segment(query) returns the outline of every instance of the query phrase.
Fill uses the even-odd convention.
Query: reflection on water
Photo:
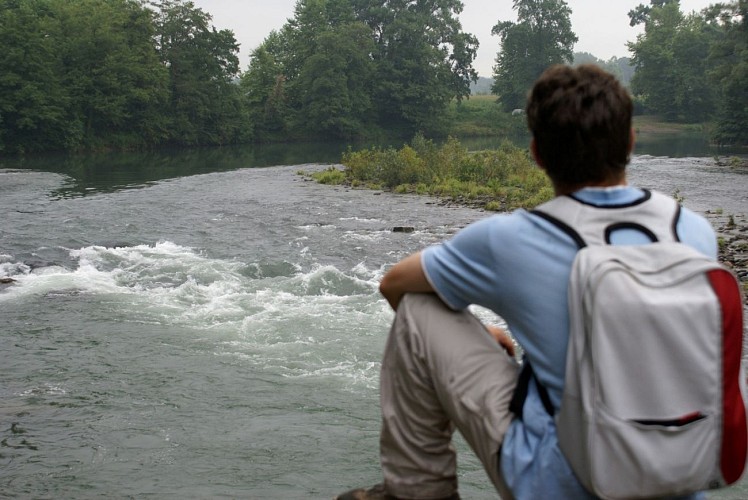
[[[708,137],[699,133],[690,132],[686,133],[637,133],[634,154],[676,158],[695,157],[708,157],[732,155],[748,155],[748,148],[732,147],[721,147],[710,144]],[[498,148],[506,138],[482,137],[461,139],[461,143],[472,151]],[[513,143],[523,147],[529,147],[529,134],[522,136],[517,136],[509,138]]]
[[[205,173],[229,171],[244,168],[311,163],[338,163],[346,146],[338,143],[310,143],[306,144],[281,144],[185,149],[164,149],[146,152],[116,152],[82,155],[53,154],[5,160],[0,161],[0,168],[29,169],[58,173],[66,176],[66,183],[51,194],[55,198],[71,198],[93,193],[110,192],[146,186],[156,181]]]
[[[716,156],[748,154],[748,149],[736,147],[723,147],[710,144],[708,138],[701,133],[690,133],[668,134],[637,134],[635,149],[635,153],[656,156],[665,156],[677,158],[688,157],[712,157]]]
[[[328,142],[324,143],[306,143],[232,146],[188,149],[164,149],[146,152],[117,152],[82,155],[49,154],[22,158],[0,160],[0,168],[27,169],[58,173],[67,176],[64,184],[51,193],[53,198],[74,198],[94,193],[109,192],[143,187],[161,180],[206,173],[227,171],[246,168],[315,163],[340,163],[342,154],[348,149],[359,150],[371,147],[370,143],[354,144]],[[637,135],[635,154],[674,157],[707,157],[748,154],[748,150],[744,148],[722,148],[710,145],[706,137],[697,133]],[[498,148],[507,140],[522,147],[529,147],[529,134],[521,136],[465,138],[460,141],[468,150],[473,151]],[[398,148],[407,141],[391,145]],[[378,144],[383,148],[390,145]]]

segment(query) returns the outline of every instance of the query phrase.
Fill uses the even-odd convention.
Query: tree
[[[352,137],[360,135],[371,121],[371,77],[373,73],[372,53],[374,48],[368,27],[356,19],[349,0],[300,0],[296,3],[294,17],[287,22],[279,32],[273,31],[253,53],[249,69],[242,77],[242,84],[257,135],[263,139],[286,135],[329,138]]]
[[[451,99],[461,99],[470,95],[470,83],[478,77],[472,66],[477,46],[476,37],[462,32],[457,16],[462,11],[462,2],[455,0],[297,0],[293,18],[277,32],[268,37],[254,53],[249,70],[242,80],[258,135],[269,131],[262,127],[284,127],[287,132],[297,135],[333,137],[350,137],[375,134],[383,129],[409,134],[417,130],[436,132]]]
[[[288,109],[285,91],[285,78],[279,52],[276,48],[282,43],[278,31],[273,31],[260,46],[251,52],[249,68],[241,77],[240,84],[244,96],[249,122],[253,129],[254,139],[261,141],[271,139],[272,135],[284,130],[287,125]]]
[[[189,2],[178,0],[162,0],[158,5],[159,11],[156,18],[156,46],[162,62],[168,69],[169,76],[171,131],[174,142],[191,145],[204,144],[223,144],[237,141],[245,131],[242,118],[243,112],[238,84],[233,83],[239,73],[238,46],[232,30],[217,30],[210,24],[212,17]]]
[[[320,135],[326,138],[349,138],[363,134],[367,125],[372,123],[371,110],[371,97],[373,66],[371,55],[374,50],[371,34],[367,26],[356,19],[350,0],[299,0],[296,5],[295,16],[284,28],[288,56],[285,65],[289,102],[293,111],[292,126],[296,133],[308,135]]]
[[[299,75],[307,59],[316,53],[319,47],[320,38],[331,31],[335,31],[343,26],[356,21],[350,0],[297,0],[294,11],[294,17],[288,20],[281,33],[284,40],[284,46],[279,47],[284,54],[284,62],[285,72],[289,80],[294,81]]]
[[[632,43],[628,43],[636,71],[632,81],[632,91],[648,110],[668,120],[695,122],[708,119],[715,105],[715,91],[707,80],[710,45],[714,38],[714,31],[701,16],[694,14],[685,16],[681,13],[678,0],[654,0],[649,7],[641,5],[629,13],[632,23],[644,23],[645,31]]]
[[[716,41],[712,44],[709,58],[712,68],[709,80],[719,89],[719,102],[716,115],[717,124],[715,138],[718,143],[748,145],[748,73],[748,0],[739,0],[728,4],[718,4],[710,8],[706,14],[708,22],[717,28],[719,34]]]
[[[60,0],[4,0],[0,6],[0,36],[4,50],[0,56],[0,111],[3,123],[0,127],[0,142],[5,143],[5,149],[18,152],[57,149],[95,148],[112,146],[131,147],[157,142],[165,134],[159,119],[166,96],[166,73],[153,48],[153,28],[151,14],[141,3],[134,0],[82,0],[75,2]]]
[[[79,130],[82,146],[92,148],[117,144],[127,147],[158,142],[166,137],[167,132],[162,118],[167,97],[166,72],[153,47],[154,34],[152,13],[135,0],[80,0],[76,2],[53,0],[52,4],[60,23],[61,34],[57,49],[61,55],[64,70],[62,78],[70,106],[69,113],[70,126]]]
[[[0,65],[0,151],[15,153],[48,149],[63,149],[77,140],[68,128],[66,112],[68,104],[61,82],[61,61],[57,54],[57,44],[59,40],[59,25],[47,2],[40,0],[1,0],[0,5]]]
[[[477,81],[477,74],[472,66],[479,42],[473,35],[463,32],[458,17],[464,7],[460,0],[352,0],[358,18],[370,28],[376,47],[372,56],[376,67],[374,102],[381,124],[388,129],[399,128],[408,134],[417,130],[436,131],[451,99],[459,100],[470,95],[470,83]]]
[[[370,113],[372,106],[371,91],[374,72],[373,63],[369,57],[374,47],[367,27],[361,23],[353,22],[319,35],[316,53],[305,61],[298,79],[298,87],[300,91],[300,125],[307,130],[318,130],[326,137],[349,138],[363,135],[367,124],[371,124]]]
[[[620,58],[613,56],[610,60],[606,61],[601,60],[589,53],[585,52],[575,52],[573,56],[573,65],[590,64],[595,64],[612,74],[616,76],[623,85],[627,86],[629,85],[634,72],[629,59],[625,57]]]
[[[246,130],[243,106],[239,88],[234,81],[238,72],[237,44],[231,31],[217,31],[209,25],[210,17],[189,2],[166,0],[159,3],[157,13],[140,0],[0,0],[0,115],[0,151],[17,152],[63,149],[137,148],[171,141],[184,144],[220,144],[242,139]]]
[[[564,0],[514,0],[513,5],[518,14],[518,22],[500,22],[493,27],[492,34],[500,37],[501,49],[497,56],[493,74],[495,81],[491,91],[498,96],[505,111],[525,107],[526,93],[532,84],[548,66],[561,63],[571,63],[573,58],[573,47],[578,39],[572,30],[570,18],[571,10]]]

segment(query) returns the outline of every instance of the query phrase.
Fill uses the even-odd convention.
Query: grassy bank
[[[451,103],[448,112],[449,126],[449,135],[460,138],[472,137],[512,136],[527,132],[526,118],[524,114],[514,116],[503,111],[493,95],[476,95],[459,102],[455,101]],[[661,117],[654,115],[635,115],[632,124],[637,134],[650,135],[700,134],[709,137],[713,131],[713,123],[679,123],[664,121]]]
[[[450,105],[448,112],[448,117],[450,125],[449,135],[456,137],[477,137],[510,136],[526,131],[526,124],[524,115],[514,116],[502,111],[495,95],[476,95],[459,102],[453,101]]]
[[[634,115],[632,125],[636,133],[649,134],[667,134],[690,133],[703,133],[708,136],[711,131],[712,125],[708,123],[700,123],[692,124],[668,122],[664,121],[659,117],[654,115]]]
[[[522,207],[529,208],[550,199],[553,193],[550,183],[541,170],[536,167],[526,151],[506,142],[498,150],[470,152],[456,139],[452,138],[440,146],[422,137],[416,137],[411,144],[398,149],[390,148],[373,148],[357,152],[349,151],[342,158],[343,170],[333,167],[325,171],[309,174],[318,182],[326,184],[344,184],[354,187],[385,190],[401,193],[414,193],[436,196],[448,202],[463,204],[494,211],[505,211]]]

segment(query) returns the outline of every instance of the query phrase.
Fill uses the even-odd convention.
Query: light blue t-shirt
[[[502,317],[529,360],[538,379],[548,390],[553,406],[559,408],[563,386],[568,337],[567,284],[577,247],[570,237],[550,223],[523,210],[509,214],[492,216],[470,225],[443,244],[425,249],[422,255],[422,264],[425,274],[439,296],[453,309],[463,309],[472,304],[486,307]],[[555,424],[542,405],[535,386],[531,384],[521,420],[517,419],[510,425],[501,449],[501,465],[504,479],[519,500],[542,498],[575,499],[592,498],[576,479],[558,446]],[[684,208],[675,227],[680,240],[712,258],[717,258],[717,244],[713,229],[704,218]],[[587,188],[574,193],[575,197],[589,204],[604,206],[627,205],[642,198],[643,192],[637,188],[620,186],[612,188]],[[614,244],[642,244],[639,234],[623,230],[612,238]]]

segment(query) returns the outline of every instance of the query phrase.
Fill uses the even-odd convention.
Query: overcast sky
[[[642,3],[649,4],[648,0],[566,0],[572,11],[572,27],[579,39],[574,48],[574,52],[588,52],[603,60],[607,60],[614,56],[621,57],[630,56],[626,47],[626,42],[635,40],[637,34],[641,32],[641,26],[634,28],[629,26],[628,11]],[[240,45],[240,58],[242,72],[248,67],[250,52],[259,45],[273,29],[280,29],[288,18],[293,17],[293,10],[297,0],[193,0],[195,5],[211,15],[216,29],[231,29]],[[464,8],[460,18],[464,31],[474,34],[478,38],[480,45],[474,65],[480,76],[490,77],[499,45],[498,37],[491,36],[491,28],[500,21],[516,21],[516,13],[512,8],[513,0],[463,0]],[[697,11],[717,2],[715,0],[680,0],[681,10],[686,13]]]

